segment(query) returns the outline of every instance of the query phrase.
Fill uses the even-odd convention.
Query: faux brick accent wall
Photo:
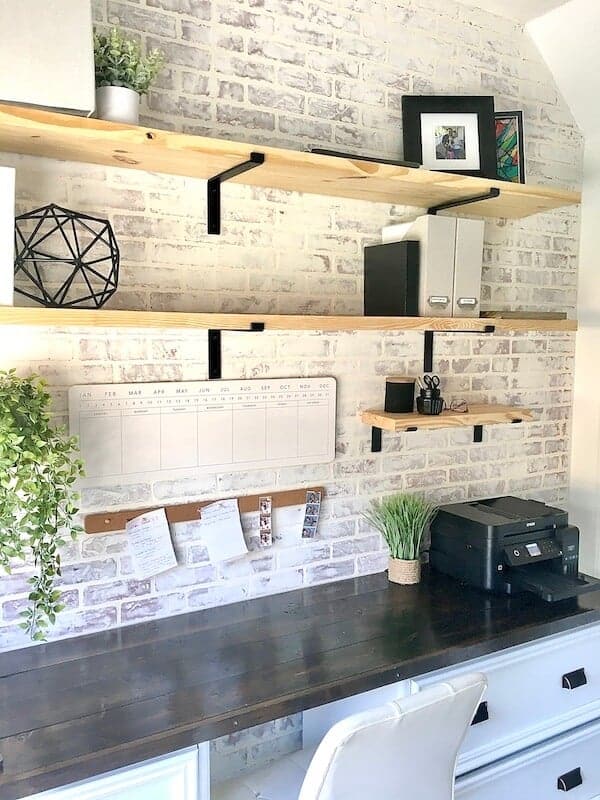
[[[421,373],[423,340],[420,333],[224,334],[224,378],[334,375],[338,382],[337,459],[332,465],[215,474],[197,480],[86,489],[83,498],[84,511],[236,495],[322,483],[328,491],[317,541],[252,552],[245,560],[211,565],[196,525],[180,525],[173,531],[180,567],[150,581],[134,580],[124,535],[84,537],[65,548],[62,586],[67,607],[50,637],[68,636],[380,570],[386,566],[386,548],[360,515],[372,498],[402,489],[423,491],[438,502],[511,492],[564,503],[566,495],[574,345],[574,335],[437,336],[434,369],[443,377],[446,399],[516,403],[535,409],[535,423],[486,429],[483,444],[473,444],[471,430],[384,435],[384,453],[370,453],[370,431],[356,418],[360,409],[382,403],[385,374]],[[169,65],[143,105],[143,122],[156,127],[303,149],[320,145],[385,157],[401,156],[401,96],[406,93],[495,94],[497,110],[524,109],[528,181],[574,187],[581,179],[581,137],[550,76],[520,25],[448,0],[94,0],[96,20],[103,25],[118,23],[166,53]],[[20,212],[52,201],[112,219],[122,251],[121,285],[108,307],[210,311],[361,314],[362,310],[362,248],[379,240],[381,226],[417,213],[416,209],[227,185],[224,190],[223,236],[206,236],[205,186],[203,181],[1,154],[0,163],[16,166]],[[51,383],[59,419],[66,419],[66,390],[73,383],[202,380],[207,378],[206,332],[80,330],[0,329],[2,367],[42,373]],[[567,209],[522,220],[486,222],[482,307],[486,308],[575,309],[579,210]],[[277,738],[279,751],[299,745],[298,717],[214,745],[217,772],[222,776],[264,756],[261,740]],[[16,624],[26,602],[28,569],[0,579],[0,649],[28,644]]]
[[[448,334],[436,337],[436,370],[444,376],[447,397],[521,403],[537,408],[538,423],[490,429],[482,446],[471,445],[468,431],[385,436],[383,456],[369,453],[369,431],[356,420],[359,409],[381,402],[385,374],[421,371],[421,333],[285,334],[267,333],[252,336],[224,335],[224,378],[334,374],[339,386],[337,459],[333,465],[208,476],[199,480],[85,490],[84,510],[228,495],[324,482],[328,491],[320,540],[302,547],[260,552],[235,565],[209,565],[195,530],[175,531],[182,566],[174,572],[140,585],[132,579],[123,535],[84,538],[66,551],[64,584],[69,607],[51,636],[68,635],[380,569],[386,558],[378,537],[366,528],[359,514],[371,497],[400,488],[428,488],[437,499],[454,499],[511,490],[564,499],[574,337],[555,334],[481,338]],[[353,1],[250,0],[248,4],[202,0],[149,0],[145,3],[112,1],[94,4],[99,22],[119,23],[165,50],[170,61],[161,82],[145,104],[145,121],[160,126],[303,148],[311,144],[337,145],[384,156],[400,155],[400,98],[404,92],[495,92],[497,107],[526,110],[529,179],[576,186],[580,178],[581,138],[545,69],[522,30],[512,22],[450,2],[380,3]],[[207,237],[203,181],[3,154],[0,163],[16,165],[19,211],[52,201],[112,219],[124,258],[120,286],[111,307],[245,312],[360,313],[362,305],[362,247],[378,240],[380,227],[416,209],[226,185],[222,237]],[[74,383],[206,379],[206,333],[21,330],[2,330],[3,365],[41,372],[53,387],[59,418],[66,415],[66,388]],[[488,221],[483,304],[507,307],[574,308],[579,211],[568,209],[519,221]],[[25,577],[18,572],[0,583],[5,602],[0,625],[0,645],[5,648],[25,643],[15,625],[16,612],[24,605]]]

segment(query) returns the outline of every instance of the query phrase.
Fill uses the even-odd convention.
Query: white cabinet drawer
[[[547,739],[600,716],[600,626],[593,625],[572,633],[545,638],[535,643],[509,649],[498,655],[466,662],[455,668],[438,671],[412,681],[414,691],[452,676],[477,671],[486,674],[489,685],[483,700],[487,703],[488,719],[471,726],[463,744],[459,758],[457,774],[461,774]],[[563,687],[563,676],[584,669],[586,684],[570,690]],[[565,679],[575,684],[580,674]]]
[[[63,787],[32,796],[27,800],[209,800],[209,744],[205,743],[199,746],[124,768]]]
[[[458,779],[455,794],[456,800],[506,800],[510,798],[517,800],[548,800],[564,798],[571,800],[596,800],[600,795],[600,722],[594,722],[553,739],[549,742],[530,749]]]

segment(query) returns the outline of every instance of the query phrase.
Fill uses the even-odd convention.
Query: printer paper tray
[[[600,579],[580,573],[578,577],[567,576],[536,566],[518,567],[510,569],[510,581],[514,591],[528,591],[540,597],[548,602],[554,602],[574,597],[587,592],[600,589]]]

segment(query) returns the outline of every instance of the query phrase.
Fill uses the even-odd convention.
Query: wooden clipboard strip
[[[128,521],[157,507],[153,507],[92,514],[86,515],[84,519],[84,529],[87,534],[101,534],[123,532]],[[239,497],[238,501],[240,513],[258,511],[259,497],[271,496],[273,508],[306,504],[306,493],[310,491],[321,493],[321,497],[325,497],[325,491],[323,487],[307,487],[302,489],[274,492],[265,491],[260,494]],[[169,523],[185,522],[201,519],[201,508],[212,503],[217,500],[208,500],[178,505],[163,506]]]

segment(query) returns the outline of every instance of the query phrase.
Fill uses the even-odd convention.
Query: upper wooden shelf
[[[42,307],[0,307],[0,325],[20,325],[66,327],[138,328],[168,329],[172,328],[237,330],[250,328],[251,323],[263,323],[267,331],[364,331],[407,330],[419,331],[430,330],[442,332],[462,331],[483,332],[487,326],[493,325],[497,332],[523,331],[560,331],[565,332],[578,330],[576,320],[526,319],[500,319],[416,317],[311,316],[292,315],[236,314],[169,312],[65,309],[49,309]]]
[[[481,216],[518,218],[581,202],[581,193],[542,186],[525,185],[314,154],[203,137],[0,104],[0,151],[17,153],[207,179],[247,160],[251,151],[259,151],[265,155],[265,164],[232,179],[240,183],[286,190],[422,207],[428,207],[485,193],[493,186],[501,189],[500,197],[470,205],[470,213]]]

